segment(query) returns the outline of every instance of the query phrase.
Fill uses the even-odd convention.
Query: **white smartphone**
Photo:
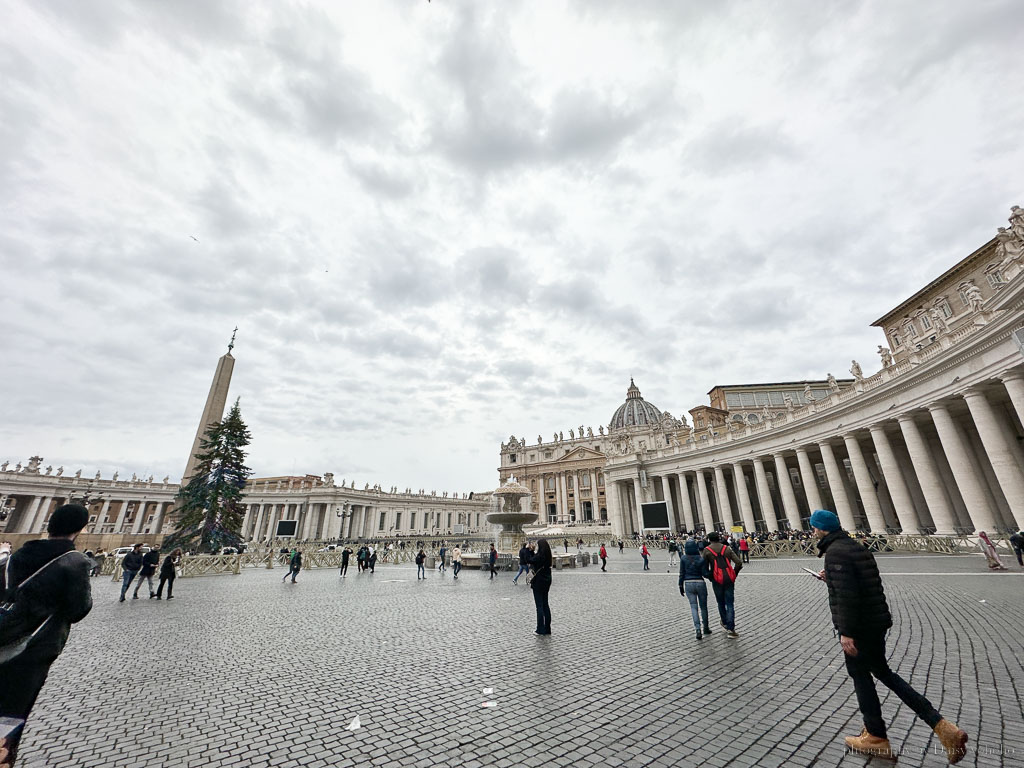
[[[814,577],[819,580],[823,580],[819,573],[808,568],[804,567],[803,570]]]

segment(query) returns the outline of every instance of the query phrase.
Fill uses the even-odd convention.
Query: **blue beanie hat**
[[[699,548],[697,542],[693,539],[687,539],[684,545],[684,553],[687,555],[695,555],[699,554]]]
[[[837,515],[831,511],[819,509],[814,511],[810,518],[810,525],[815,528],[828,532],[839,530],[842,526]]]

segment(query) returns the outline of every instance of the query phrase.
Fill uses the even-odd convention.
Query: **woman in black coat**
[[[537,550],[531,562],[534,574],[531,584],[535,601],[537,616],[537,628],[534,634],[543,635],[551,635],[551,615],[548,600],[548,595],[552,580],[551,572],[553,559],[551,549],[547,540],[543,538],[537,542]]]
[[[173,599],[173,585],[176,575],[176,567],[181,563],[182,551],[179,547],[166,556],[163,561],[160,570],[159,576],[160,576],[158,588],[155,595],[158,600],[163,599],[162,594],[165,583],[167,586],[167,599]]]

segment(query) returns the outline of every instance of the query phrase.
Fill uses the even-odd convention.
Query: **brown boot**
[[[859,736],[845,737],[845,744],[851,750],[857,753],[895,761],[898,756],[892,752],[888,739],[871,735],[865,727]]]
[[[966,755],[966,744],[968,740],[968,734],[953,723],[943,718],[933,729],[946,752],[950,764],[957,764]]]

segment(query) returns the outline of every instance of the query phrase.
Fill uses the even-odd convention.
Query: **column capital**
[[[914,411],[910,411],[895,415],[897,420],[897,421],[901,423],[911,422],[915,422],[915,418]]]
[[[947,405],[941,402],[936,402],[926,406],[929,411],[933,413],[938,412],[948,413],[948,409]]]
[[[966,400],[980,398],[985,398],[985,392],[982,385],[975,385],[958,394]]]
[[[1004,382],[1011,381],[1024,381],[1024,370],[1020,369],[1012,369],[998,376],[999,380]]]

